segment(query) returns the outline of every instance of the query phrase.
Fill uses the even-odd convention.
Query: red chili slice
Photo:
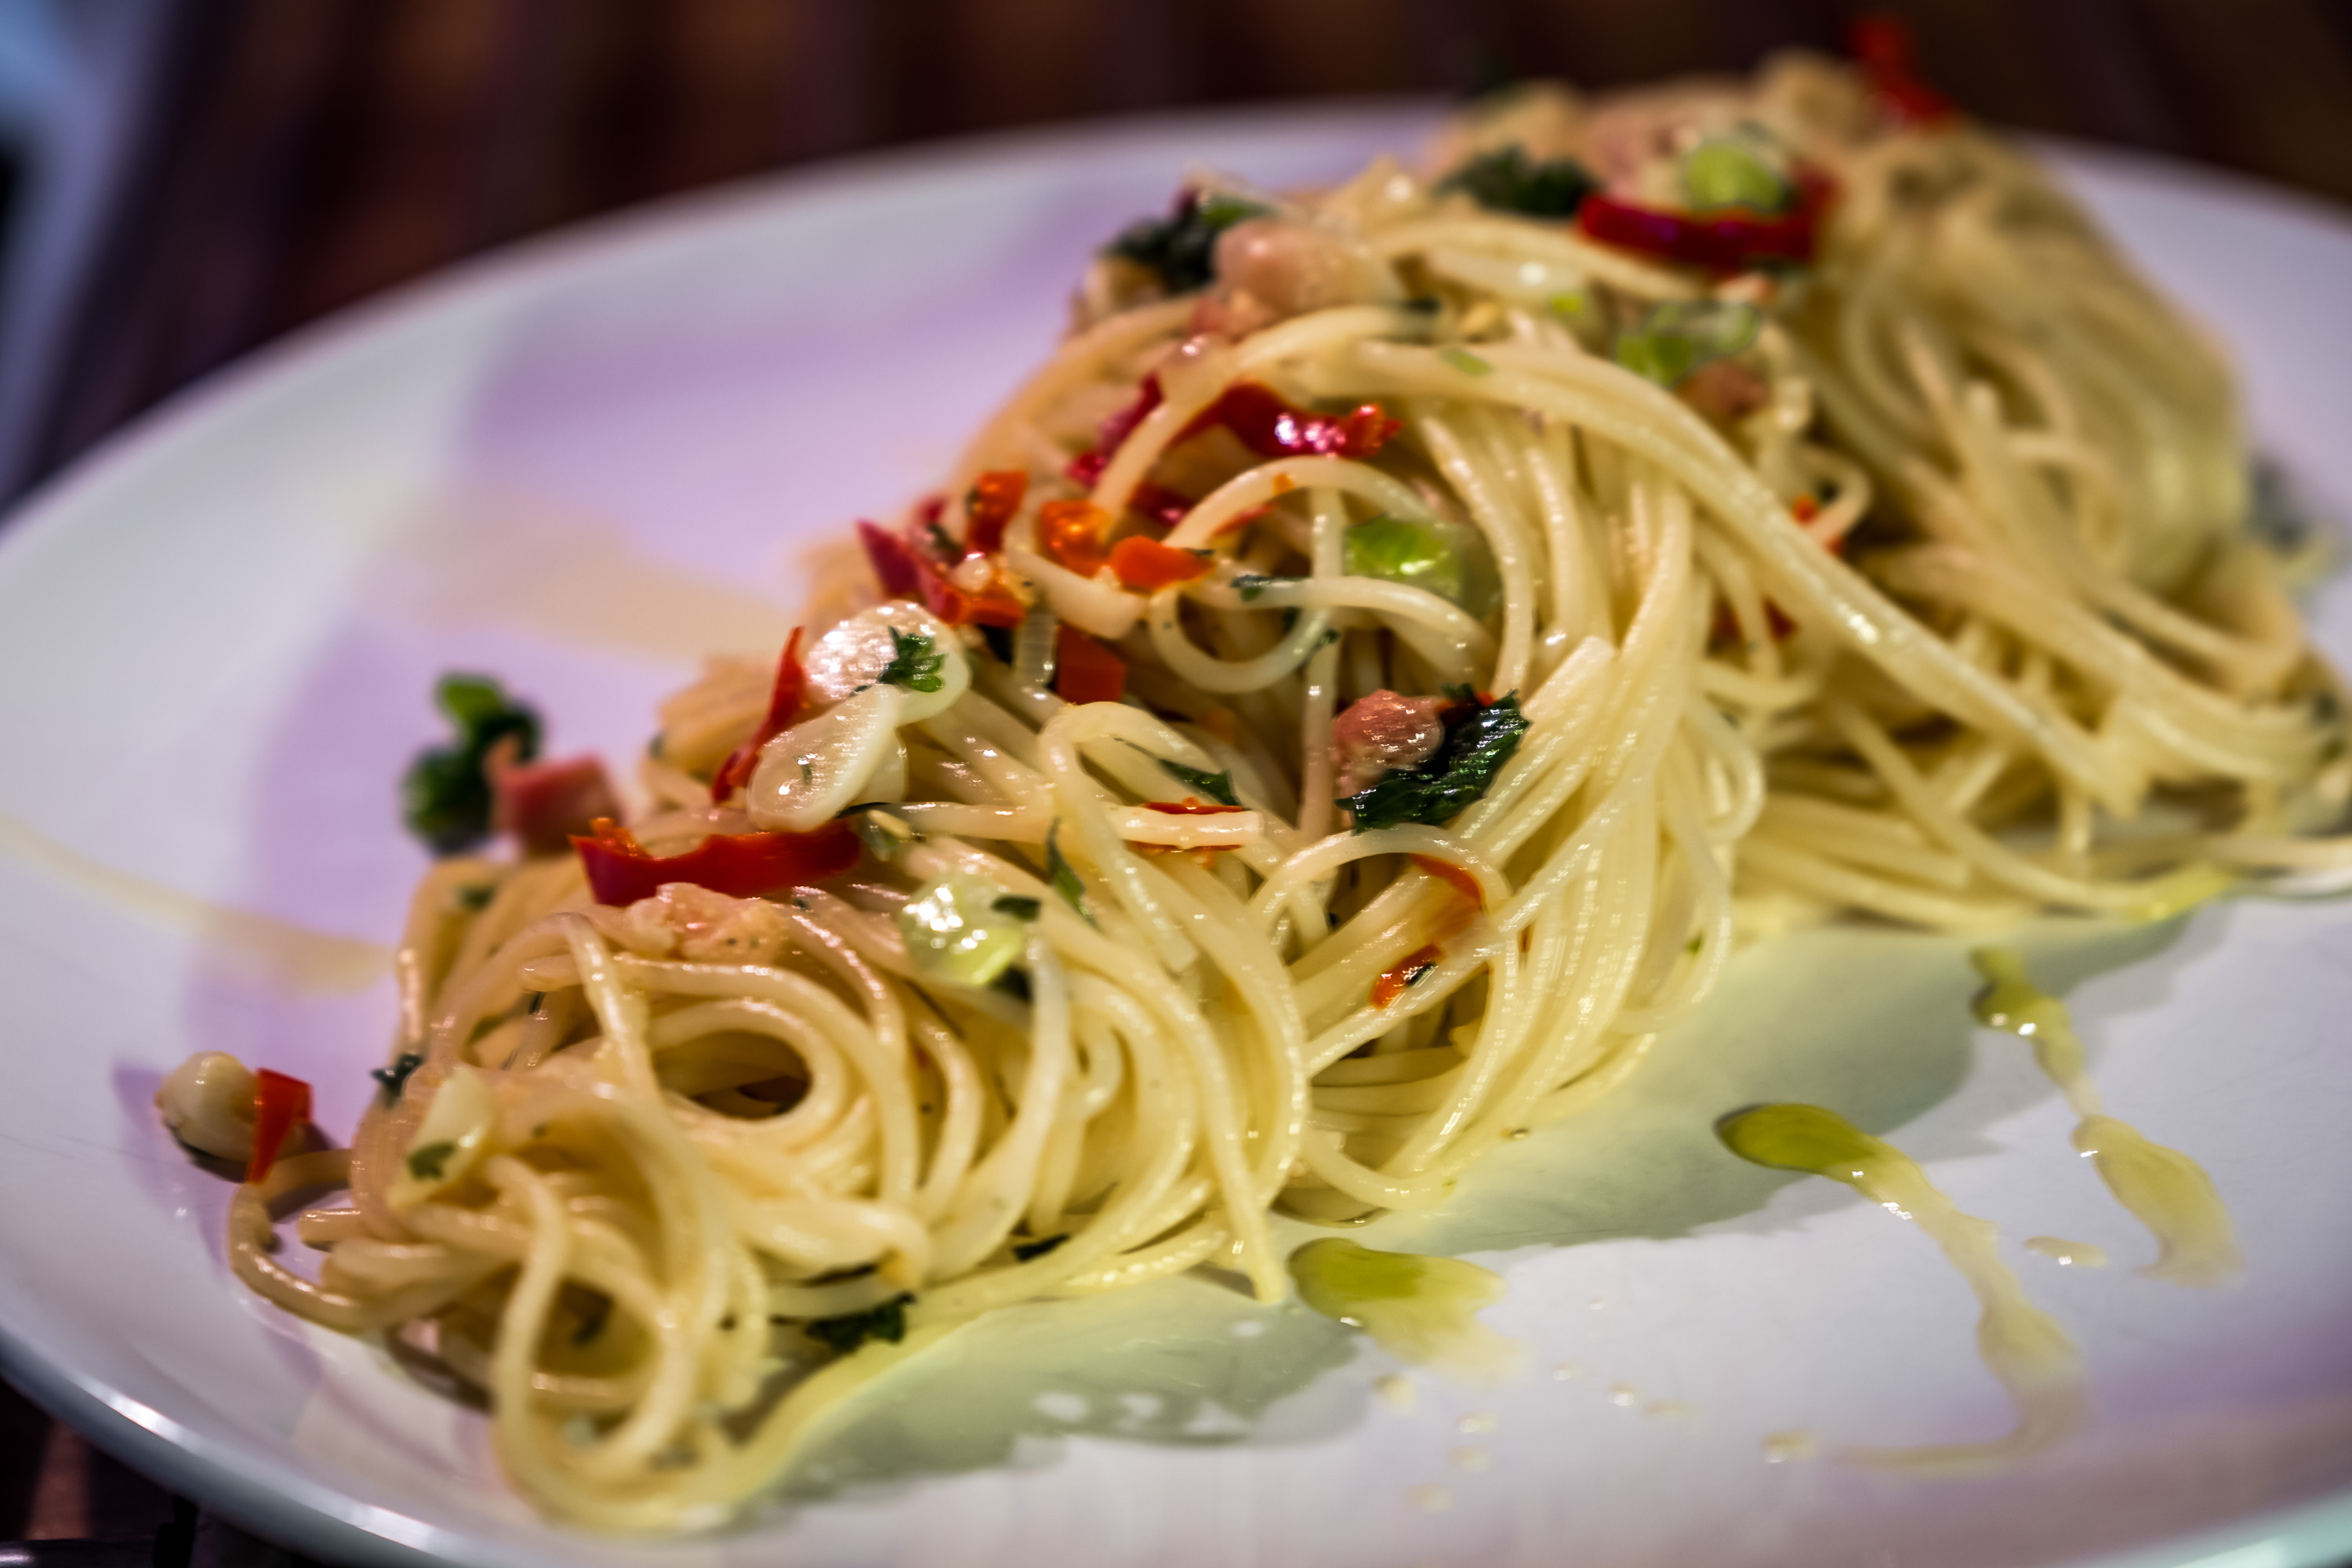
[[[1116,576],[1128,589],[1148,593],[1197,578],[1210,572],[1213,563],[1206,556],[1136,535],[1120,541],[1110,550],[1108,560]]]
[[[767,713],[751,739],[731,752],[714,774],[711,784],[713,802],[721,802],[735,790],[748,783],[756,766],[759,753],[767,742],[792,726],[805,698],[806,675],[798,655],[804,628],[797,626],[792,631],[780,658]]]
[[[847,822],[835,820],[806,833],[772,832],[708,836],[697,847],[676,856],[656,857],[645,850],[627,828],[600,818],[593,836],[574,838],[592,892],[599,903],[622,907],[655,894],[666,884],[687,881],[731,897],[748,898],[840,874],[856,865],[862,852],[859,841]]]
[[[1175,816],[1211,816],[1238,813],[1249,808],[1218,803],[1203,803],[1194,796],[1189,795],[1180,802],[1142,802],[1143,808],[1156,812]]]
[[[1916,68],[1916,37],[1907,23],[1889,14],[1873,13],[1854,18],[1848,30],[1849,50],[1862,66],[1879,101],[1894,118],[1926,127],[1949,121],[1958,113],[1951,101],[1920,79]]]
[[[1466,869],[1440,857],[1413,854],[1410,858],[1415,867],[1449,885],[1482,911],[1486,906],[1485,889],[1478,879]]]
[[[256,1108],[254,1148],[244,1177],[247,1184],[258,1184],[268,1177],[290,1133],[311,1118],[311,1087],[305,1081],[265,1068],[256,1072]]]
[[[965,500],[968,526],[965,542],[969,551],[994,555],[1002,550],[1004,529],[1018,512],[1026,493],[1029,475],[1022,469],[983,471],[974,481]]]
[[[1081,576],[1092,577],[1110,557],[1102,539],[1111,522],[1106,511],[1088,501],[1065,500],[1046,502],[1039,511],[1038,536],[1041,552],[1049,560]]]
[[[1255,455],[1266,458],[1314,455],[1363,458],[1375,454],[1401,429],[1401,423],[1370,402],[1341,416],[1310,414],[1293,407],[1269,388],[1255,382],[1235,383],[1187,426],[1179,440],[1222,424]]]
[[[1108,646],[1072,626],[1064,623],[1056,627],[1056,670],[1054,689],[1065,700],[1074,703],[1118,700],[1123,692],[1126,672],[1124,662]]]
[[[1442,950],[1433,945],[1424,945],[1380,975],[1371,988],[1370,998],[1373,1006],[1384,1008],[1390,1005],[1415,981],[1442,960]]]
[[[1008,627],[1018,625],[1026,607],[997,583],[974,596],[950,584],[941,564],[907,539],[866,520],[856,523],[859,537],[876,577],[887,597],[916,599],[941,621],[952,626],[973,623]]]

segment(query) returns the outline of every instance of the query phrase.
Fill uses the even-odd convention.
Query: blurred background
[[[489,247],[664,195],[876,147],[1085,117],[1276,100],[1469,93],[1528,76],[1557,76],[1596,89],[1681,72],[1744,69],[1778,47],[1836,49],[1857,12],[1893,14],[1915,29],[1923,73],[1974,114],[2011,127],[2107,142],[2241,171],[2340,203],[2352,201],[2352,0],[0,0],[0,498],[17,496],[125,421],[215,368],[308,321]],[[262,1561],[268,1551],[212,1525],[0,1388],[0,1562],[96,1567]]]

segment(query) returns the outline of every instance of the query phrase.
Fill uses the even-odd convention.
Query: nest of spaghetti
[[[423,883],[402,951],[403,1020],[385,1088],[347,1152],[303,1155],[241,1191],[231,1224],[237,1270],[272,1300],[333,1327],[374,1331],[488,1396],[498,1455],[521,1490],[561,1518],[633,1531],[709,1525],[761,1492],[843,1394],[983,1310],[1220,1267],[1270,1301],[1289,1289],[1275,1215],[1328,1225],[1435,1204],[1482,1152],[1601,1103],[1748,941],[1832,918],[1975,931],[2046,911],[2151,920],[2252,879],[2351,867],[2340,700],[2286,593],[2301,546],[2255,514],[2230,372],[2215,345],[2144,281],[2043,170],[1929,100],[1813,58],[1789,58],[1756,77],[1596,101],[1533,89],[1464,116],[1418,170],[1384,159],[1335,188],[1285,195],[1205,174],[1099,255],[1077,290],[1070,335],[982,429],[942,489],[893,522],[859,524],[860,551],[782,656],[721,659],[664,708],[629,826],[572,770],[478,746],[517,852],[443,859]],[[298,1185],[347,1185],[294,1225],[325,1257],[314,1279],[275,1251],[271,1215]]]

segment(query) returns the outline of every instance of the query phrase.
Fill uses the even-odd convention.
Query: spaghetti
[[[1738,940],[1847,913],[1969,931],[2047,910],[2154,917],[2261,871],[2352,866],[2334,826],[2352,788],[2335,679],[2310,653],[2273,560],[2246,529],[2245,456],[2228,370],[2038,168],[1926,99],[1795,58],[1741,85],[1677,88],[1590,105],[1549,89],[1486,107],[1449,130],[1427,180],[1386,159],[1335,189],[1289,197],[1213,181],[1121,238],[1087,274],[1072,334],[973,439],[940,500],[862,536],[883,596],[766,666],[724,660],[667,705],[643,774],[653,809],[556,853],[442,860],[419,889],[400,952],[401,1023],[384,1091],[347,1152],[290,1153],[234,1200],[230,1252],[241,1279],[328,1327],[378,1332],[488,1393],[500,1461],[551,1514],[609,1531],[667,1531],[720,1522],[772,1481],[809,1422],[848,1387],[982,1311],[1223,1265],[1271,1300],[1289,1289],[1270,1215],[1335,1223],[1429,1204],[1496,1142],[1594,1105],[1710,990]],[[238,1079],[215,1061],[166,1088],[173,1121],[236,1149]],[[349,1190],[294,1221],[325,1258],[314,1280],[275,1256],[272,1212],[319,1186]]]

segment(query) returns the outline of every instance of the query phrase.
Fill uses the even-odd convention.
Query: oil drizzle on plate
[[[2188,1156],[2148,1140],[2127,1123],[2105,1115],[2100,1095],[2086,1068],[2084,1049],[2065,1004],[2034,986],[2017,952],[1989,946],[1970,954],[1973,964],[1989,984],[1975,998],[1974,1012],[1981,1023],[2027,1038],[2042,1070],[2058,1087],[2079,1120],[2072,1139],[2075,1150],[2088,1157],[2112,1193],[2155,1237],[2160,1249],[2156,1262],[2139,1271],[2146,1276],[2190,1286],[2217,1287],[2239,1278],[2244,1266],[2228,1210],[2205,1171]]]
[[[194,936],[258,978],[290,993],[347,993],[365,990],[388,972],[393,952],[383,944],[322,932],[277,919],[226,908],[81,855],[15,817],[0,812],[0,850],[60,881],[152,922]]]
[[[1997,1254],[1998,1227],[1956,1208],[1909,1157],[1821,1107],[1785,1103],[1761,1106],[1729,1116],[1717,1125],[1720,1138],[1734,1153],[1757,1164],[1811,1173],[1841,1182],[1900,1216],[1913,1221],[1935,1241],[1976,1294],[1982,1309],[1978,1329],[1979,1352],[2015,1401],[2019,1421],[2009,1436],[1987,1443],[1842,1450],[1841,1458],[1938,1476],[1977,1474],[2006,1468],[2067,1437],[2082,1425],[2085,1412],[2085,1379],[2079,1352],[2062,1325],[2029,1300],[2021,1282]]]
[[[2079,1267],[2086,1269],[2103,1268],[2108,1260],[2105,1249],[2094,1244],[2069,1240],[2051,1236],[2035,1236],[2021,1243],[2026,1251],[2053,1260],[2062,1267]]]
[[[1305,1304],[1326,1316],[1364,1330],[1381,1347],[1400,1357],[1467,1381],[1494,1383],[1510,1375],[1520,1364],[1524,1347],[1476,1321],[1475,1313],[1502,1298],[1506,1282],[1489,1270],[1453,1258],[1370,1249],[1342,1238],[1312,1240],[1290,1256],[1289,1268]]]

